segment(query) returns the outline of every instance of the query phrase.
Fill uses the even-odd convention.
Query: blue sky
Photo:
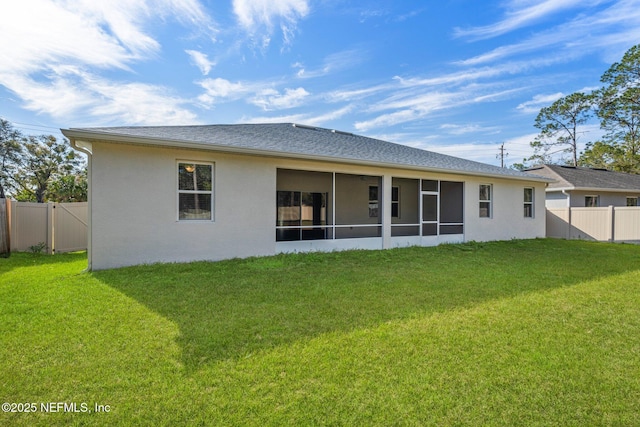
[[[601,74],[640,39],[640,0],[444,0],[440,1],[232,0],[22,0],[4,3],[0,20],[0,115],[25,133],[55,133],[59,128],[100,126],[291,122],[341,130],[498,165],[499,146],[505,143],[507,166],[531,154],[528,143],[537,133],[532,124],[540,108],[565,95],[598,87]],[[583,128],[581,145],[599,136],[596,122]]]

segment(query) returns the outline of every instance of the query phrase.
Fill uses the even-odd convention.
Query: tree
[[[11,178],[17,167],[21,162],[23,152],[22,143],[24,139],[23,135],[18,131],[14,129],[10,122],[0,118],[0,164],[1,168],[0,173],[0,198],[5,198],[5,193],[11,186]]]
[[[580,166],[604,169],[618,170],[615,166],[623,155],[623,150],[617,146],[600,141],[597,141],[593,143],[587,143],[585,150],[581,154],[578,163]]]
[[[57,180],[66,175],[76,175],[82,162],[65,142],[59,142],[53,135],[42,135],[38,136],[30,136],[24,144],[25,153],[21,164],[17,172],[12,175],[16,190],[16,199],[21,200],[31,200],[40,203],[47,201],[48,190],[51,182]]]
[[[606,85],[597,92],[597,114],[601,122],[601,128],[607,132],[603,137],[603,143],[615,148],[616,155],[612,157],[608,166],[615,170],[627,172],[640,173],[640,45],[636,45],[627,51],[620,62],[616,62],[602,75],[601,80]]]
[[[0,172],[0,257],[10,257],[10,235],[7,202],[5,195],[5,187],[8,187],[9,178],[13,172],[17,163],[21,160],[22,148],[19,141],[23,138],[19,131],[13,129],[12,125],[4,119],[0,119],[0,163],[1,167]]]
[[[76,174],[62,175],[51,181],[51,182],[48,188],[46,198],[53,201],[66,203],[87,201],[87,196],[88,186],[86,168]]]
[[[579,137],[579,127],[587,122],[592,115],[592,105],[593,101],[591,96],[580,92],[576,92],[554,102],[551,106],[542,108],[535,120],[534,126],[540,130],[539,134],[530,144],[534,149],[534,155],[526,160],[540,160],[544,163],[550,162],[552,153],[548,152],[555,147],[562,147],[560,151],[571,154],[571,162],[575,167],[578,162],[578,153],[577,144]]]

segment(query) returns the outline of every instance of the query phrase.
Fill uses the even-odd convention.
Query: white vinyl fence
[[[557,208],[547,209],[546,218],[546,236],[560,238],[620,242],[640,242],[640,207],[619,207],[610,206],[594,208]]]
[[[11,251],[29,251],[40,246],[44,246],[43,250],[49,253],[60,253],[87,249],[88,223],[88,206],[87,202],[71,203],[35,203],[11,201],[10,228]]]

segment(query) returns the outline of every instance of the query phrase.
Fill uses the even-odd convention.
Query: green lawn
[[[35,413],[0,413],[0,425],[167,425],[359,425],[631,426],[640,424],[640,246],[552,240],[532,240],[376,251],[289,255],[212,263],[154,265],[87,273],[84,253],[49,256],[20,253],[0,261],[0,402],[15,403],[13,410],[35,409]]]

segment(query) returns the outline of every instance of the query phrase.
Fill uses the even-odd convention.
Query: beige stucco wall
[[[472,178],[465,182],[465,241],[473,240],[478,241],[520,239],[545,237],[545,183],[530,183],[500,179]],[[478,213],[479,207],[479,184],[493,184],[492,218],[480,218]],[[524,187],[534,187],[534,218],[524,218]]]
[[[91,268],[96,269],[163,261],[214,260],[274,253],[275,195],[275,168],[255,157],[226,155],[211,152],[142,147],[128,145],[93,143],[91,204],[92,228]],[[214,163],[214,221],[177,221],[177,163],[181,160]]]
[[[276,178],[278,169],[286,169],[353,174],[382,177],[383,198],[390,200],[391,178],[434,179],[464,182],[465,194],[464,200],[465,240],[479,241],[545,237],[544,183],[478,178],[461,175],[423,172],[301,160],[271,158],[203,151],[94,142],[92,148],[90,210],[91,233],[90,268],[102,269],[136,264],[171,261],[213,260],[274,254],[278,251],[275,239],[276,207]],[[177,161],[209,162],[214,165],[214,221],[185,222],[177,220]],[[478,218],[478,186],[487,183],[494,185],[493,218]],[[535,187],[535,218],[523,218],[523,187]],[[380,247],[390,247],[390,206],[388,202],[381,211],[383,230]],[[325,246],[330,249],[331,242],[324,241]]]

